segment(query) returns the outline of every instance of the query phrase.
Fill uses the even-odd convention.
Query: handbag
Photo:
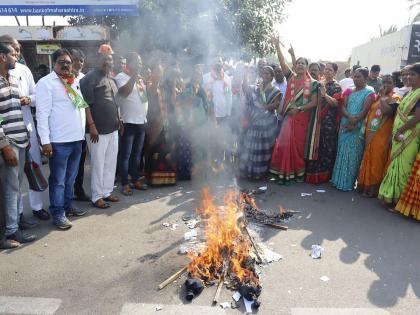
[[[24,171],[28,180],[30,190],[41,192],[46,190],[48,186],[48,183],[44,176],[40,167],[32,158],[28,150],[26,154],[26,159],[24,169]]]

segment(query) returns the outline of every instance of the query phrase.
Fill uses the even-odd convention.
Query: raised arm
[[[285,75],[286,75],[291,71],[285,60],[285,59],[280,47],[280,42],[278,37],[273,36],[272,39],[271,39],[276,51],[279,63],[282,70]]]

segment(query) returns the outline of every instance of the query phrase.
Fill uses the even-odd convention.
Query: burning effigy
[[[215,281],[219,283],[215,298],[213,302],[217,303],[221,287],[224,283],[230,289],[246,293],[248,300],[253,300],[255,304],[261,292],[261,288],[259,282],[259,277],[256,271],[255,266],[258,259],[256,255],[251,253],[257,251],[253,246],[253,241],[247,229],[242,210],[234,192],[228,192],[225,197],[223,206],[217,206],[208,189],[203,189],[203,206],[197,209],[204,222],[204,234],[206,242],[204,250],[198,253],[189,253],[188,256],[191,260],[187,267],[189,279],[201,280],[205,286],[211,284]]]
[[[187,280],[185,281],[186,299],[190,301],[200,294],[206,287],[217,285],[213,301],[214,305],[218,303],[221,290],[224,285],[229,289],[237,292],[236,295],[244,298],[244,303],[258,308],[260,304],[258,300],[262,290],[259,277],[258,264],[267,263],[262,250],[253,237],[248,228],[248,220],[257,223],[286,230],[287,226],[277,224],[292,216],[282,208],[274,215],[266,215],[266,211],[259,209],[250,192],[240,192],[228,191],[224,197],[221,205],[216,203],[215,197],[211,195],[209,188],[204,188],[203,192],[202,205],[196,210],[202,223],[204,243],[200,250],[196,251],[192,250],[187,253],[190,262],[182,269],[160,285],[160,289],[173,281],[183,273],[188,272]]]

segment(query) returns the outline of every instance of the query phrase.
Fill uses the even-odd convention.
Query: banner
[[[412,26],[412,30],[409,48],[408,58],[407,60],[407,64],[412,64],[420,61],[420,25],[414,24]]]
[[[0,16],[46,16],[50,15],[55,16],[75,16],[79,15],[88,16],[102,16],[106,15],[113,16],[138,16],[138,0],[121,0],[117,1],[113,0],[76,0],[72,1],[64,0],[17,0],[13,1],[7,0],[0,0]]]

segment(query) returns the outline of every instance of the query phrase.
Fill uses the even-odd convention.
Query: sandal
[[[92,202],[92,205],[97,208],[102,209],[106,209],[110,207],[110,204],[106,202],[105,203],[103,199],[100,199],[95,202]]]
[[[109,197],[103,198],[104,201],[112,202],[116,202],[120,201],[119,198],[112,195],[107,196]]]
[[[139,190],[148,190],[148,185],[144,183],[140,180],[137,180],[132,186],[134,189]]]
[[[122,189],[121,193],[126,196],[131,196],[133,195],[133,191],[131,189],[129,185],[125,185]]]

